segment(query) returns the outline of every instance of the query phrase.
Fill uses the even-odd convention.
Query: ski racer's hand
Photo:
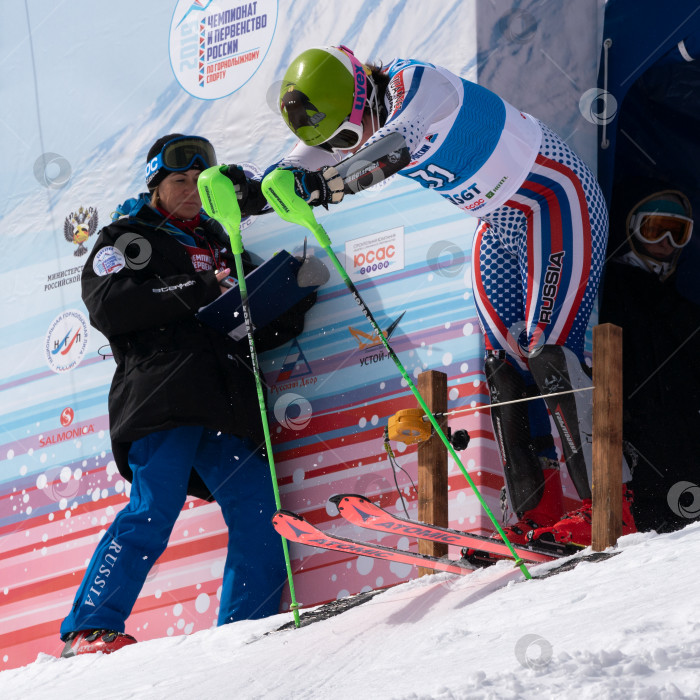
[[[325,166],[319,171],[309,171],[302,168],[287,168],[293,173],[295,180],[295,193],[312,206],[322,205],[327,209],[329,204],[339,203],[344,198],[344,183],[336,168],[331,166]]]
[[[247,177],[241,167],[237,165],[230,165],[221,167],[221,172],[232,181],[242,215],[247,216],[259,214],[267,203],[262,193],[260,183]]]

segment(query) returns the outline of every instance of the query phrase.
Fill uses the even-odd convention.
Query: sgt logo
[[[539,323],[550,324],[554,305],[554,301],[557,294],[561,277],[562,261],[564,254],[564,250],[559,252],[550,254],[549,259],[549,264],[545,273],[545,282],[542,293],[542,306],[539,316]]]
[[[85,604],[95,608],[95,603],[92,598],[93,593],[98,600],[104,588],[121,551],[123,546],[117,544],[116,540],[112,540],[110,544],[107,552],[104,557],[103,562],[99,568],[98,573],[93,580]]]

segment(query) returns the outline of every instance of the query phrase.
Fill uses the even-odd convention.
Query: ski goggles
[[[146,164],[146,181],[147,185],[162,169],[171,172],[183,172],[196,167],[202,171],[217,164],[214,148],[208,140],[201,137],[189,136],[181,136],[167,142],[156,156]]]
[[[693,227],[693,220],[686,216],[678,214],[647,212],[642,212],[633,215],[630,220],[630,230],[639,240],[645,243],[657,243],[668,237],[672,247],[681,248],[687,244],[691,236]]]
[[[350,61],[354,78],[354,95],[352,111],[349,116],[321,145],[328,150],[347,150],[357,147],[361,142],[364,134],[363,119],[364,110],[367,100],[368,88],[370,84],[374,87],[373,82],[362,63],[357,59],[349,48],[342,46],[334,47],[343,53]],[[373,96],[376,101],[376,89],[373,89]]]

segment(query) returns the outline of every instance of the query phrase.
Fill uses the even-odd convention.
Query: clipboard
[[[245,278],[252,323],[255,328],[262,328],[314,291],[316,286],[299,287],[296,278],[302,263],[285,250],[281,250],[251,272]],[[204,323],[236,340],[240,340],[247,335],[244,319],[239,286],[236,280],[231,280],[233,286],[215,300],[198,311],[196,317]]]

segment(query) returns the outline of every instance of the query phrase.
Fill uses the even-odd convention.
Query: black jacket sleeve
[[[91,323],[108,338],[167,325],[192,317],[200,307],[214,300],[221,293],[214,271],[196,272],[188,263],[186,250],[177,241],[171,240],[166,232],[155,230],[142,232],[122,253],[119,249],[119,238],[129,232],[118,222],[102,230],[85,265],[81,279],[83,300],[89,312]],[[112,272],[103,274],[98,260],[114,251],[119,261]],[[190,268],[191,272],[181,272]]]

